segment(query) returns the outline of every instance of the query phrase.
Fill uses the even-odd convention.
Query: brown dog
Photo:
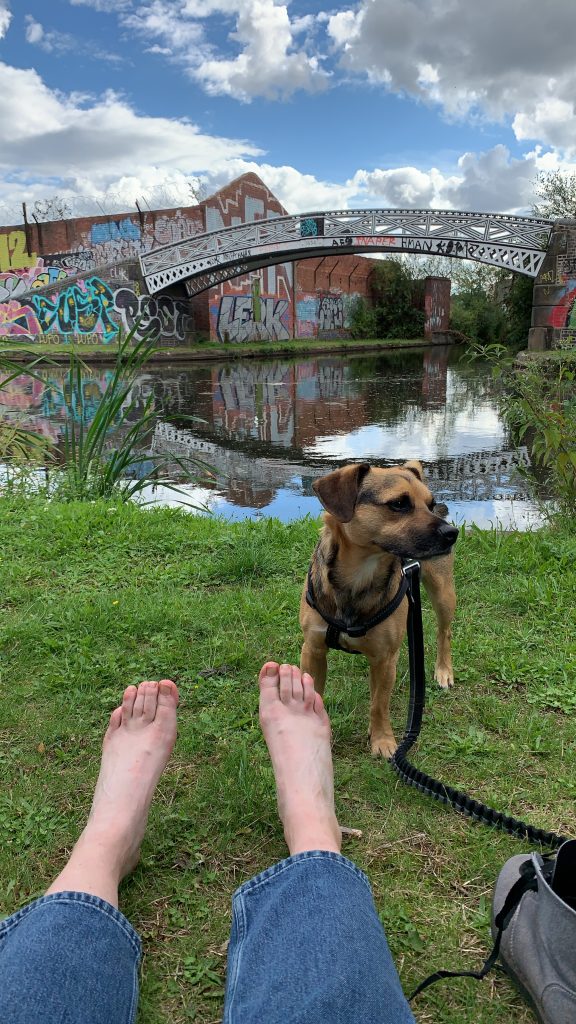
[[[451,550],[459,532],[436,513],[447,514],[446,506],[438,506],[424,481],[421,463],[412,460],[397,468],[380,469],[364,463],[348,465],[316,480],[312,486],[324,507],[324,525],[313,555],[300,606],[300,622],[304,635],[300,668],[313,676],[317,692],[324,693],[327,665],[327,623],[320,612],[353,628],[369,621],[397,594],[401,581],[401,560],[413,558],[422,561],[422,578],[438,619],[435,678],[443,689],[453,684],[450,637],[456,602],[453,578],[453,557]],[[389,707],[400,647],[406,628],[408,601],[405,597],[388,618],[371,628],[364,637],[351,637],[343,630],[338,639],[341,649],[364,653],[370,664],[370,734],[372,754],[391,757],[397,746],[390,722]],[[313,608],[306,596],[312,597]]]

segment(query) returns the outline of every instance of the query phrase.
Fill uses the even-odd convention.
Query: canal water
[[[180,494],[161,484],[146,491],[145,500],[155,503],[195,505],[232,519],[274,516],[284,521],[321,512],[311,485],[315,478],[351,460],[365,460],[380,466],[392,466],[410,458],[421,458],[434,496],[448,505],[452,520],[522,529],[538,523],[538,512],[530,496],[524,470],[530,465],[527,448],[513,446],[499,409],[498,395],[488,366],[470,361],[459,347],[433,347],[359,356],[323,355],[310,358],[255,360],[151,366],[135,380],[131,394],[134,420],[152,395],[156,417],[149,441],[149,452],[167,458],[168,479],[178,483]],[[0,393],[0,413],[14,415],[58,444],[62,441],[65,407],[62,395],[66,371],[57,367],[46,374],[45,386],[24,374]],[[112,371],[99,367],[83,379],[83,398],[87,419],[94,415]],[[209,465],[217,476],[213,487],[200,487],[183,480],[179,460],[198,459]]]

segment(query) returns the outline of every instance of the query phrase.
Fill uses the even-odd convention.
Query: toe
[[[259,683],[261,690],[270,689],[274,690],[278,687],[279,679],[279,664],[273,661],[269,661],[264,664],[259,675]]]
[[[292,695],[293,699],[301,703],[304,701],[304,689],[300,669],[296,666],[291,666],[292,676]]]
[[[133,714],[134,706],[137,694],[137,689],[135,685],[130,685],[125,689],[123,697],[122,708],[122,721],[129,721]]]
[[[283,704],[288,704],[292,699],[293,694],[292,687],[292,666],[287,664],[281,664],[279,672],[280,678],[279,690],[280,694],[280,699]]]
[[[179,701],[179,692],[175,683],[172,680],[164,679],[159,681],[158,688],[158,708],[167,707],[171,708],[178,705]]]
[[[137,688],[137,694],[134,703],[132,714],[132,719],[139,719],[143,716],[146,690],[149,681],[142,681]]]
[[[108,731],[112,732],[119,728],[121,724],[122,720],[123,707],[121,706],[113,711],[110,718],[109,722]]]
[[[309,673],[305,672],[302,675],[303,697],[305,710],[309,711],[313,709],[314,706],[315,696],[314,682],[312,677]]]
[[[158,683],[150,681],[144,684],[144,699],[142,711],[142,717],[144,721],[148,723],[154,721],[156,713],[158,701]]]

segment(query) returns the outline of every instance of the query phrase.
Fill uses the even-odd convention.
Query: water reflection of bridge
[[[198,435],[193,431],[160,421],[156,426],[152,443],[152,452],[159,454],[198,459],[211,466],[219,476],[218,489],[232,503],[246,507],[263,508],[269,504],[277,490],[291,487],[310,495],[312,480],[338,466],[334,460],[288,461],[245,453],[235,447],[221,445]],[[447,501],[492,500],[499,497],[516,498],[526,496],[518,491],[517,470],[530,465],[527,449],[523,447],[516,450],[480,451],[454,457],[428,461],[425,465],[427,480],[438,498]],[[388,466],[398,464],[390,460],[372,459],[373,464]],[[174,462],[174,475],[178,476],[178,465]]]

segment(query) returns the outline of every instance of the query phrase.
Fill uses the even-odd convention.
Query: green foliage
[[[505,328],[505,316],[501,305],[496,301],[480,287],[474,285],[472,288],[460,291],[451,298],[451,327],[473,341],[485,344],[498,343],[503,339]]]
[[[505,275],[504,280],[503,303],[505,318],[505,327],[503,333],[503,339],[506,344],[518,346],[526,345],[531,324],[534,282],[532,278],[519,274]]]
[[[377,335],[376,312],[363,296],[355,296],[350,303],[349,314],[350,332],[353,339],[362,339],[375,338]]]
[[[417,286],[408,269],[401,262],[391,259],[381,261],[375,266],[370,278],[371,297],[375,324],[376,336],[384,338],[395,337],[415,338],[422,336],[424,330],[425,316],[423,311],[415,306]]]
[[[126,337],[119,340],[113,372],[94,416],[88,424],[85,409],[83,379],[91,370],[72,348],[68,353],[68,373],[63,393],[66,412],[63,449],[60,453],[64,465],[52,474],[51,494],[61,501],[90,500],[115,497],[127,502],[152,482],[161,480],[166,459],[150,453],[150,440],[156,418],[153,395],[149,397],[142,410],[131,397],[134,380],[157,350],[155,345],[145,337],[134,343],[135,327]],[[46,444],[40,437],[9,423],[3,425],[0,421],[0,456],[19,457],[21,461],[39,463],[45,454]],[[207,482],[214,477],[199,460],[172,457],[171,461],[179,466],[183,477],[190,482]],[[37,360],[30,366],[16,366],[4,384],[24,373],[45,382],[32,368],[41,360]],[[13,365],[4,359],[1,363],[9,368]],[[177,490],[173,484],[166,484]]]
[[[556,500],[555,511],[572,518],[576,513],[576,357],[571,350],[558,350],[541,357],[527,355],[518,362],[501,346],[477,346],[476,353],[491,361],[494,375],[503,383],[503,408],[516,440],[529,444],[534,460],[542,475],[539,479],[534,479],[534,488],[545,495],[551,493]]]
[[[535,216],[546,218],[576,218],[576,174],[570,174],[559,171],[552,172],[541,172],[537,177],[535,184],[535,192],[539,201],[533,205],[533,212]]]
[[[50,445],[48,441],[37,433],[23,427],[16,421],[6,416],[0,416],[0,460],[19,464],[38,463],[46,456]],[[0,355],[0,374],[7,374],[0,379],[0,394],[15,379],[24,373],[38,380],[43,380],[35,372],[34,368],[43,362],[42,358],[35,359],[23,371],[23,367]]]

